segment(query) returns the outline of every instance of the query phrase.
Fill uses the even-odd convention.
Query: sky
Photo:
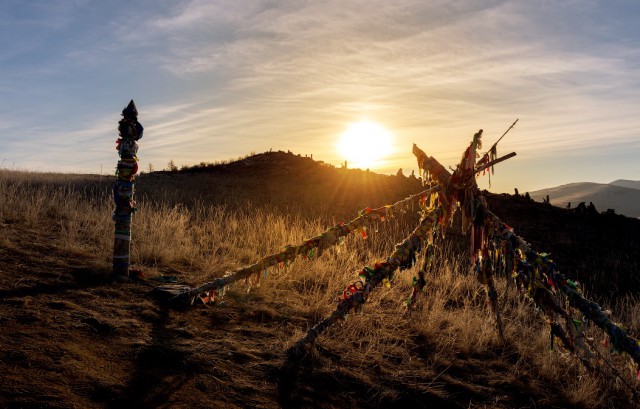
[[[179,166],[218,161],[273,150],[289,151],[339,166],[344,160],[337,148],[340,136],[353,123],[367,121],[387,129],[394,140],[384,159],[371,166],[372,171],[391,174],[402,168],[406,175],[417,168],[411,149],[413,142],[446,166],[455,166],[476,130],[483,129],[485,150],[518,118],[518,123],[498,145],[498,155],[515,151],[517,156],[497,166],[489,188],[486,176],[480,185],[494,192],[530,191],[580,181],[607,183],[617,179],[640,180],[640,4],[637,0],[580,1],[546,0],[254,0],[126,1],[72,0],[1,0],[0,9],[0,158],[3,169],[111,174],[118,160],[115,144],[120,111],[134,98],[145,133],[139,144],[140,169],[164,169],[171,159]]]

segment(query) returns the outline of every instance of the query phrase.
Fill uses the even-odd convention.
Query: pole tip
[[[127,107],[124,110],[123,108],[122,115],[125,117],[137,118],[138,112],[136,106],[133,100],[133,98],[129,103]]]

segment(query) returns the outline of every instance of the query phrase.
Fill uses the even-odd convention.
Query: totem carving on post
[[[122,118],[118,124],[119,137],[116,143],[120,159],[117,165],[117,179],[113,188],[115,207],[113,218],[115,225],[113,264],[113,275],[116,280],[125,281],[129,279],[131,230],[132,215],[136,212],[134,197],[135,175],[138,169],[137,158],[138,146],[136,142],[143,136],[143,128],[137,119],[138,112],[132,99],[127,107],[122,111]]]

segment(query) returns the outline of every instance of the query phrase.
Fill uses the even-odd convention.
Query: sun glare
[[[353,168],[362,168],[362,169],[375,167],[380,161],[392,153],[392,137],[391,133],[381,126],[372,122],[365,121],[351,124],[341,135],[337,147],[342,157],[346,159],[348,167]]]

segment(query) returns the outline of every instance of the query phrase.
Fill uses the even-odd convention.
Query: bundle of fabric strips
[[[117,178],[113,188],[113,196],[115,207],[112,217],[115,223],[114,251],[113,262],[113,274],[117,280],[129,279],[131,227],[132,214],[136,212],[134,196],[135,188],[135,176],[138,170],[138,161],[137,154],[138,148],[137,141],[143,137],[143,126],[137,121],[138,112],[133,99],[127,106],[122,112],[122,118],[118,125],[119,137],[116,142],[116,146],[120,159],[117,165],[116,174]]]

